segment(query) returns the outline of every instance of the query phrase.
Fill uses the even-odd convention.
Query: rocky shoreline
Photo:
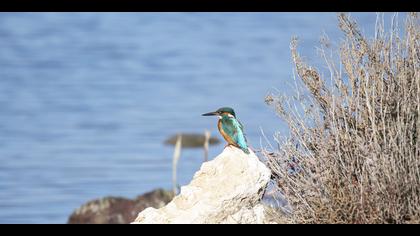
[[[148,207],[155,207],[157,208],[162,207],[170,201],[171,201],[174,195],[172,191],[168,191],[163,189],[157,189],[139,196],[134,199],[130,199],[121,197],[113,197],[111,196],[93,200],[84,204],[72,213],[67,223],[72,224],[127,224],[133,221],[139,212]]]
[[[134,199],[129,199],[118,197],[107,197],[88,202],[75,211],[70,217],[68,223],[84,223],[105,224],[110,223],[119,224],[134,223],[132,224],[193,223],[274,223],[270,207],[262,203],[262,197],[270,180],[271,172],[258,158],[253,152],[246,154],[240,149],[229,146],[219,155],[212,160],[204,163],[188,185],[182,186],[180,194],[174,197],[172,191],[158,189],[142,195]]]

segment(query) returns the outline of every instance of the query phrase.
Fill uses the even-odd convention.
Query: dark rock
[[[139,196],[133,200],[120,197],[106,197],[90,201],[83,205],[72,213],[68,221],[69,224],[127,224],[133,221],[136,217],[138,213],[148,207],[160,208],[167,204],[174,196],[172,192],[161,189],[158,189]]]
[[[205,138],[204,134],[193,134],[183,133],[181,134],[182,138],[182,147],[192,148],[197,147],[203,147],[205,139]],[[178,135],[173,135],[164,142],[165,144],[174,145],[176,143]],[[219,139],[218,139],[214,137],[210,137],[209,141],[209,145],[212,145],[220,143]]]

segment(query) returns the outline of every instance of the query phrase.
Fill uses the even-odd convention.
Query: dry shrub
[[[287,136],[276,133],[275,138],[278,147],[265,148],[263,152],[273,172],[278,185],[290,204],[293,212],[285,220],[295,223],[420,223],[420,149],[419,145],[420,123],[420,79],[419,75],[420,57],[419,41],[420,37],[419,20],[416,13],[410,13],[405,20],[404,32],[400,32],[394,15],[390,31],[385,32],[381,17],[377,18],[374,39],[368,40],[362,35],[355,22],[346,14],[338,14],[339,26],[345,35],[337,54],[329,53],[331,45],[325,37],[321,42],[320,54],[323,58],[329,71],[326,77],[320,71],[307,65],[296,51],[297,39],[292,39],[291,50],[297,76],[296,85],[296,95],[287,97],[272,93],[266,97],[266,103],[274,107],[277,113],[288,125],[290,132]]]

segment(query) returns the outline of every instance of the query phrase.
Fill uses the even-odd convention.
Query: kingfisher
[[[239,148],[247,154],[250,154],[248,147],[246,138],[244,133],[242,124],[236,118],[235,112],[232,108],[228,107],[222,107],[216,111],[203,114],[201,115],[206,116],[218,116],[219,120],[218,121],[218,129],[221,134],[228,144]]]

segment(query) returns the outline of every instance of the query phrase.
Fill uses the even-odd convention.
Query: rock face
[[[270,179],[271,172],[264,164],[259,161],[257,156],[252,152],[248,155],[238,148],[228,146],[222,153],[213,160],[203,164],[201,168],[194,176],[190,184],[181,188],[181,193],[165,206],[159,209],[152,208],[148,208],[141,212],[133,223],[270,223],[266,213],[266,209],[261,203],[262,194],[266,186]]]
[[[68,221],[69,224],[126,224],[132,222],[138,212],[141,211],[147,207],[161,207],[173,199],[173,193],[162,189],[158,189],[139,196],[134,200],[120,197],[106,197],[88,202],[73,212]]]

